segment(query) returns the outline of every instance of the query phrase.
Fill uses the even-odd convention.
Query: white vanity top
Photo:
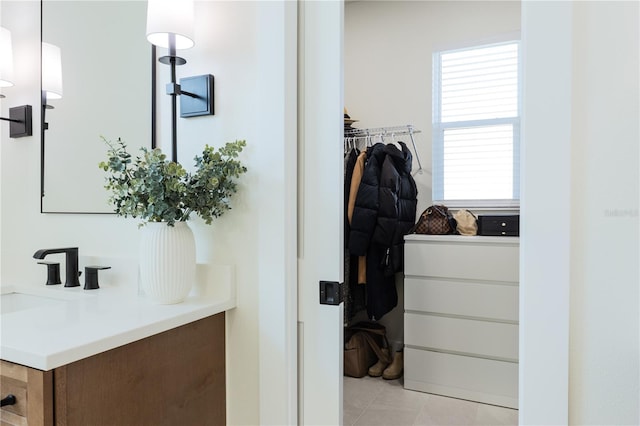
[[[51,286],[2,286],[2,294],[12,293],[25,294],[24,299],[31,299],[33,307],[9,312],[8,305],[0,317],[0,359],[46,371],[189,323],[236,307],[233,271],[231,267],[213,267],[199,265],[198,282],[184,302],[171,305],[159,305],[138,294],[137,285],[117,286],[100,284],[100,290],[84,290],[80,287],[65,288],[61,285]]]

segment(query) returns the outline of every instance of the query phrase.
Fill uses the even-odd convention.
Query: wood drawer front
[[[513,408],[517,408],[518,392],[518,364],[514,363],[413,349],[405,347],[404,356],[404,388],[455,397]]]
[[[5,376],[0,376],[0,394],[2,399],[12,393],[16,398],[16,402],[15,404],[2,407],[0,413],[0,424],[15,425],[27,424],[26,418],[27,414],[27,384]]]
[[[15,416],[26,417],[27,413],[27,367],[20,365],[11,363],[4,361],[0,361],[0,397],[3,398],[12,393],[16,398],[16,404],[2,407],[1,416],[2,423],[13,424],[20,424],[20,420]]]
[[[404,317],[405,337],[405,344],[444,351],[450,351],[516,361],[518,360],[518,325],[512,324],[472,320],[467,319],[407,313]]]
[[[519,282],[519,249],[517,244],[476,243],[462,242],[458,243],[439,241],[406,241],[405,246],[405,275],[410,276],[437,277],[478,280],[513,282]]]
[[[518,321],[519,291],[518,286],[487,283],[488,282],[455,281],[420,278],[405,278],[404,285],[404,305],[406,311],[415,311],[457,315],[501,320]]]

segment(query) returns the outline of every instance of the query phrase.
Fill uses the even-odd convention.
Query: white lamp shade
[[[8,87],[13,86],[13,57],[12,46],[11,33],[7,28],[0,27],[0,87]]]
[[[46,99],[61,99],[63,94],[62,77],[61,51],[59,47],[43,41],[42,46],[42,89],[46,94]]]
[[[171,35],[175,35],[175,49],[187,49],[193,47],[194,43],[194,4],[193,0],[148,0],[147,11],[147,38],[150,43],[160,47],[169,48],[170,46],[169,40]]]

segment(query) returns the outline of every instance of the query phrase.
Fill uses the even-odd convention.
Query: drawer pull
[[[12,394],[10,394],[8,395],[0,401],[0,407],[2,407],[8,405],[12,405],[16,404],[16,397]]]

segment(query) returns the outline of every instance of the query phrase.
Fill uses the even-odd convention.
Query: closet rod
[[[412,125],[406,125],[402,126],[382,127],[377,128],[351,129],[345,129],[344,134],[345,137],[356,137],[379,136],[385,136],[394,134],[399,135],[412,134],[417,133],[421,133],[421,131],[417,129]]]
[[[409,135],[415,155],[416,160],[418,164],[418,168],[415,173],[421,173],[423,169],[421,163],[416,146],[413,135],[417,133],[421,133],[421,130],[415,129],[414,125],[406,125],[402,126],[382,127],[377,128],[351,129],[345,129],[344,134],[344,138],[371,138],[377,136],[383,136],[381,137],[389,136],[394,137],[397,135]]]

